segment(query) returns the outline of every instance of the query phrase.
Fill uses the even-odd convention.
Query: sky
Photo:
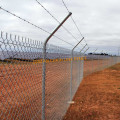
[[[118,49],[120,46],[120,0],[64,0],[70,12],[72,12],[72,16],[77,25],[85,39],[76,49],[76,51],[78,51],[87,43],[90,48],[88,52],[92,52],[97,48],[99,49],[95,52],[99,52],[98,53],[102,51],[106,53],[113,54],[118,54]],[[0,0],[0,6],[5,9],[21,17],[42,28],[51,33],[59,24],[36,2],[36,0]],[[44,42],[49,35],[49,34],[44,32],[37,28],[1,10],[0,11],[0,31],[3,31],[9,33],[13,35],[17,35],[25,37]],[[64,42],[54,37],[51,38],[48,43],[54,45],[61,46],[68,49],[72,49],[82,38],[70,16],[63,26],[69,30],[69,32],[73,34],[72,35],[70,34],[62,27],[54,34],[66,42]],[[54,17],[61,22],[68,14],[68,12],[64,6],[62,2],[62,0],[38,0]],[[66,43],[67,42],[73,45],[72,46]],[[75,39],[71,36],[73,35],[76,39]]]

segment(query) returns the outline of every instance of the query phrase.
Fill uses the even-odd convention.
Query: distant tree
[[[88,55],[92,55],[94,53],[88,53]]]

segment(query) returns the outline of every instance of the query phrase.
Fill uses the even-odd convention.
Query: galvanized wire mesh
[[[120,57],[118,56],[119,57],[112,56],[98,55],[90,55],[92,56],[87,56],[87,60],[85,61],[84,62],[84,77],[92,73],[102,70],[111,66],[120,62]]]
[[[1,102],[0,107],[0,119],[7,119],[11,120],[16,119],[25,119],[40,120],[42,112],[42,65],[43,61],[42,56],[43,43],[38,41],[32,40],[26,38],[22,38],[18,36],[9,35],[1,32],[0,41],[0,71],[1,69],[0,78],[0,92],[1,90],[0,99]],[[114,57],[99,55],[85,56],[88,58],[85,61],[83,58],[85,55],[75,52],[73,54],[73,58],[71,59],[71,50],[51,45],[47,45],[46,67],[45,92],[45,116],[47,120],[52,119],[62,119],[66,112],[70,104],[71,100],[74,96],[83,78],[88,75],[94,72],[98,71],[115,64],[120,62],[120,57]],[[71,71],[71,61],[72,59],[72,74]],[[70,80],[72,75],[72,81]]]
[[[0,42],[0,51],[1,55],[0,66],[1,73],[0,74],[0,89],[1,93],[0,98],[1,102],[0,111],[0,119],[10,119],[8,120],[17,119],[30,119],[34,117],[35,117],[36,113],[41,110],[41,86],[42,72],[42,68],[41,63],[37,64],[33,64],[33,59],[41,58],[42,53],[41,55],[42,44],[39,42],[24,38],[20,38],[19,36],[15,36],[9,35],[6,33],[1,33]]]
[[[47,49],[47,51],[52,51],[50,58],[46,57],[49,59],[53,59],[53,62],[47,62],[46,65],[46,114],[46,119],[58,119],[62,118],[62,117],[65,113],[69,105],[68,102],[70,99],[70,61],[63,60],[70,57],[70,52],[69,50],[54,46],[48,46]],[[49,52],[47,52],[47,57],[49,54]]]

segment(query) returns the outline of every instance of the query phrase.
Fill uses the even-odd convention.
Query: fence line
[[[60,25],[51,33],[42,28],[23,18],[1,7],[0,9],[9,14],[16,17],[21,20],[51,35],[46,39],[45,43],[27,38],[25,38],[1,32],[0,41],[0,71],[1,69],[0,78],[0,88],[1,92],[0,99],[1,103],[0,108],[0,119],[7,119],[11,120],[16,119],[40,120],[40,119],[44,120],[55,119],[62,119],[66,112],[70,104],[74,103],[73,98],[80,84],[84,77],[95,72],[96,72],[120,62],[120,57],[116,57],[100,55],[96,55],[90,56],[84,54],[89,48],[83,53],[82,52],[85,47],[88,46],[87,44],[82,48],[80,52],[73,51],[77,46],[84,38],[80,30],[75,21],[71,15],[68,8],[63,0],[62,1],[67,10],[69,14],[61,24],[41,3],[36,0],[36,2],[40,4]],[[70,17],[70,16],[75,26],[79,33],[83,38],[76,46],[62,39],[54,34],[61,26],[75,39],[78,40],[66,27],[62,26],[65,21]],[[73,47],[72,54],[70,49],[60,47],[48,44],[47,43],[52,36],[68,44]]]
[[[42,62],[34,63],[36,60],[40,61],[43,57],[42,51],[43,47],[43,43],[38,41],[33,40],[11,35],[5,33],[1,33],[0,40],[0,71],[1,69],[0,77],[0,92],[1,90],[0,98],[1,102],[0,109],[0,119],[10,119],[8,120],[17,119],[23,119],[40,120],[42,113]],[[46,62],[46,79],[45,84],[46,88],[45,99],[46,103],[45,104],[45,115],[46,119],[62,119],[66,112],[70,104],[70,97],[73,98],[81,82],[84,77],[90,74],[108,67],[120,62],[120,57],[116,57],[101,55],[86,55],[86,56],[81,53],[74,51],[73,54],[76,59],[72,59],[71,54],[71,50],[64,48],[52,45],[47,44],[46,52],[46,59],[51,60],[62,59],[55,62]],[[71,97],[70,95],[71,65],[71,60],[72,60],[73,64],[72,73],[72,86]],[[88,59],[83,59],[84,56]],[[68,58],[69,60],[63,60]]]

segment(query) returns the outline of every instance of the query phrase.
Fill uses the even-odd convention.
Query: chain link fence
[[[46,56],[46,60],[47,61],[43,61],[42,49],[43,51],[43,43],[41,42],[25,38],[22,38],[18,36],[9,35],[1,32],[0,41],[0,68],[1,72],[0,75],[0,92],[1,90],[0,99],[1,102],[0,107],[0,119],[7,120],[19,119],[32,120],[40,120],[42,115],[42,62],[46,62],[46,68],[45,91],[45,114],[46,120],[55,120],[62,119],[66,112],[83,78],[84,77],[92,73],[103,69],[113,65],[120,62],[120,57],[115,57],[95,55],[91,56],[85,56],[77,52],[73,52],[73,58],[71,58],[71,50],[47,44]],[[72,69],[71,67],[71,61],[72,62]],[[73,70],[71,74],[71,69]],[[72,76],[72,81],[70,80]]]
[[[12,120],[15,119],[31,119],[36,116],[37,112],[40,110],[41,106],[41,86],[42,80],[41,82],[42,76],[42,64],[33,64],[33,60],[35,59],[42,58],[42,52],[41,54],[42,48],[42,43],[41,43],[37,41],[33,41],[29,39],[23,38],[18,37],[20,36],[14,36],[6,34],[1,32],[0,43],[0,70],[1,70],[0,77],[0,89],[1,93],[0,98],[1,103],[0,108],[0,119]]]

